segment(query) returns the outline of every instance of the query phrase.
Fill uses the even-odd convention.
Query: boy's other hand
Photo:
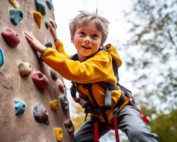
[[[40,53],[44,53],[42,52],[47,48],[39,42],[33,35],[27,32],[24,32],[25,36],[25,37],[30,44],[34,49]]]
[[[49,20],[49,23],[50,31],[55,41],[57,38],[56,30],[57,28],[57,23],[56,25],[55,21],[51,20]]]

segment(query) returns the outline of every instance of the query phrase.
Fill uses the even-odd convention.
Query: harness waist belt
[[[106,107],[102,106],[103,107],[92,108],[88,106],[88,107],[85,108],[85,113],[92,113],[93,115],[97,115],[104,114],[106,110],[108,110]],[[118,102],[115,107],[116,109],[117,110],[124,102],[125,95],[123,91],[122,90],[121,96]]]

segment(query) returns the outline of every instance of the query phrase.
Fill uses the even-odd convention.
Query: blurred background
[[[110,43],[115,45],[123,61],[121,68],[119,70],[120,84],[131,90],[138,106],[151,121],[150,125],[152,132],[157,133],[161,142],[177,142],[177,61],[177,0],[126,0],[122,1],[118,0],[67,0],[61,1],[57,0],[53,0],[55,19],[58,26],[57,30],[58,38],[62,40],[64,44],[66,52],[69,54],[75,54],[76,52],[75,48],[70,41],[69,24],[70,20],[76,16],[80,10],[85,10],[91,12],[95,12],[98,8],[98,14],[108,19],[110,23],[109,28],[109,35],[105,44]],[[69,90],[71,85],[70,81],[64,80],[68,90],[67,94],[70,104],[70,114],[76,130],[77,130],[84,121],[85,114],[82,108],[71,99]],[[111,131],[101,138],[100,142],[115,142],[114,131]],[[120,136],[121,142],[128,142],[126,135],[120,131]]]

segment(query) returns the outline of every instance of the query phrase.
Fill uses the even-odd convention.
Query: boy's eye
[[[81,35],[85,35],[85,33],[84,32],[80,32]]]
[[[97,34],[94,34],[91,36],[95,38],[99,36]]]

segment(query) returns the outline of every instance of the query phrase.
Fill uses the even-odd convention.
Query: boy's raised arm
[[[69,58],[69,54],[68,56],[67,53],[66,53],[62,42],[58,39],[56,31],[57,27],[57,23],[56,25],[55,21],[51,20],[49,22],[50,31],[53,37],[57,51],[60,53],[62,53],[64,55],[68,58]]]

